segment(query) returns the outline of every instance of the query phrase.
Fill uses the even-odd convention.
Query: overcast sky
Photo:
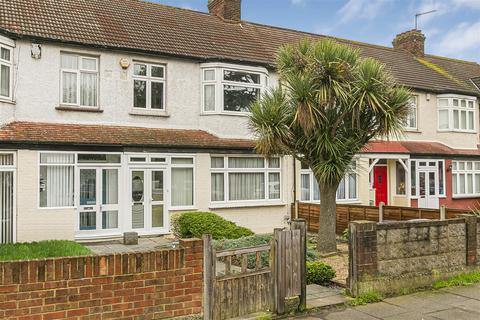
[[[480,62],[480,0],[242,0],[242,18],[245,20],[333,36],[376,44],[391,46],[391,42],[396,34],[414,28],[414,13],[437,10],[437,12],[420,17],[418,22],[419,26],[426,36],[426,53]],[[149,0],[157,2],[200,11],[206,11],[207,0]]]

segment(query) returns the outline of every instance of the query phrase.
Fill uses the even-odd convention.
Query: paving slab
[[[459,320],[476,320],[480,319],[480,313],[476,312],[468,311],[456,308],[452,308],[452,309],[445,310],[432,313],[428,314],[431,316],[438,319],[447,320],[452,320],[450,319]]]
[[[339,288],[322,286],[318,285],[307,285],[307,307],[312,308],[318,308],[322,307],[333,306],[341,304],[345,304],[349,299],[343,294],[343,290]]]
[[[369,315],[379,318],[384,318],[390,316],[398,315],[407,313],[411,310],[385,302],[380,302],[378,303],[370,304],[356,307],[355,310],[360,311]]]
[[[444,291],[457,295],[463,296],[468,298],[475,299],[480,301],[480,285],[474,285],[476,286],[471,286],[453,287],[442,289],[439,291]]]
[[[423,313],[416,311],[410,311],[410,312],[398,314],[397,315],[389,316],[381,319],[388,320],[439,320],[436,318],[434,318]]]

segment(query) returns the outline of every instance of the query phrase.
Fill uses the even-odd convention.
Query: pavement
[[[107,241],[108,242],[99,241],[101,242],[82,243],[82,244],[92,250],[94,254],[98,254],[101,255],[105,254],[122,253],[127,253],[149,251],[155,250],[161,248],[169,247],[171,248],[174,244],[171,239],[167,237],[160,236],[158,237],[139,237],[137,245],[124,245],[121,240]]]
[[[291,319],[316,320],[320,319],[329,320],[378,320],[378,319],[391,320],[480,320],[480,284],[471,286],[446,288],[444,289],[417,293],[409,295],[395,297],[386,299],[382,302],[354,307],[342,307],[334,309],[323,310],[316,314],[305,316],[299,316]]]

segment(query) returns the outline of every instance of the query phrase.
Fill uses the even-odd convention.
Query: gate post
[[[213,320],[213,314],[214,292],[214,282],[216,274],[216,260],[215,251],[212,245],[212,236],[208,234],[203,235],[204,254],[203,258],[204,268],[204,293],[203,297],[204,311],[204,320]]]
[[[297,219],[292,222],[291,227],[292,230],[300,230],[300,267],[301,265],[300,271],[301,291],[299,305],[299,310],[302,311],[306,309],[306,299],[307,295],[306,290],[306,272],[307,274],[306,265],[306,254],[307,250],[306,241],[307,241],[306,236],[306,221],[303,219]]]

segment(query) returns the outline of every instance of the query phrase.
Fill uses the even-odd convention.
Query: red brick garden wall
[[[151,319],[171,318],[201,313],[202,302],[203,242],[199,240],[181,241],[179,248],[145,252],[84,257],[62,258],[0,263],[0,319],[30,320],[65,319]]]

